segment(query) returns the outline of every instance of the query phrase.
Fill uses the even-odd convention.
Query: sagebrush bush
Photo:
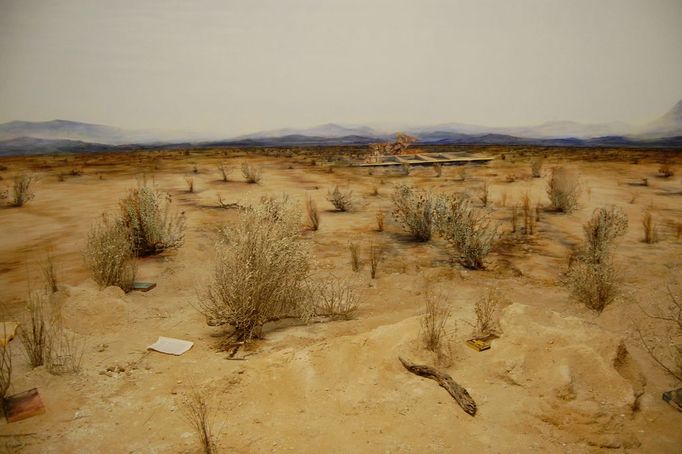
[[[501,333],[498,320],[498,314],[499,306],[502,301],[502,295],[492,287],[478,299],[474,306],[474,310],[476,318],[476,322],[473,333],[474,338],[483,339],[492,336],[497,336]]]
[[[256,166],[246,163],[242,163],[241,168],[242,174],[246,182],[250,184],[257,184],[261,182],[262,176],[262,170]]]
[[[310,284],[311,268],[309,247],[299,239],[299,213],[285,202],[273,199],[264,199],[260,205],[248,207],[242,214],[237,226],[221,228],[216,249],[217,257],[206,293],[201,298],[200,308],[211,324],[227,324],[234,328],[231,338],[233,346],[261,335],[262,328],[265,323],[285,317],[308,318],[313,312],[310,302]]]
[[[315,315],[328,317],[333,320],[347,320],[353,318],[357,310],[359,299],[353,288],[346,283],[333,278],[324,281],[316,285],[315,298]]]
[[[12,356],[11,345],[9,342],[6,344],[0,345],[0,407],[4,409],[5,398],[6,398],[11,385],[13,368],[12,363]],[[5,322],[0,322],[0,330],[3,330],[0,334],[5,335],[7,328]]]
[[[544,161],[541,157],[537,159],[533,160],[531,164],[531,169],[532,177],[535,178],[540,178],[542,175],[542,169],[544,162]]]
[[[14,177],[14,182],[12,188],[12,199],[11,204],[17,207],[21,207],[33,199],[35,195],[31,188],[32,183],[35,181],[35,176],[28,174],[21,174]]]
[[[650,244],[658,242],[658,229],[654,219],[650,211],[647,210],[644,214],[642,221],[642,225],[644,233],[644,242]]]
[[[216,166],[222,177],[222,181],[224,182],[228,182],[230,176],[233,171],[233,169],[228,166],[227,163],[220,163],[216,165]]]
[[[344,212],[352,210],[353,207],[352,190],[342,191],[336,185],[333,191],[328,191],[327,199],[334,207],[338,211]]]
[[[483,260],[492,248],[497,237],[497,226],[486,211],[474,207],[472,202],[468,197],[459,194],[440,198],[438,204],[436,222],[438,232],[450,245],[455,256],[463,266],[472,269],[481,269],[484,265]]]
[[[198,435],[203,454],[213,454],[218,452],[215,429],[215,417],[216,409],[211,404],[209,394],[193,386],[182,402],[182,415],[192,428]]]
[[[394,218],[415,240],[424,242],[431,239],[433,228],[433,224],[435,200],[431,194],[423,191],[419,191],[412,186],[402,184],[397,187],[392,195],[393,207],[392,213]]]
[[[314,200],[308,195],[305,200],[305,208],[308,220],[308,226],[310,230],[317,231],[319,228],[320,218],[317,206]]]
[[[443,352],[444,343],[447,337],[446,326],[451,315],[451,311],[444,296],[427,288],[425,291],[425,310],[420,322],[421,328],[421,336],[426,349],[439,355]]]
[[[594,211],[590,220],[583,227],[585,242],[582,252],[585,261],[592,263],[600,263],[608,259],[614,240],[618,237],[622,236],[626,233],[628,226],[628,218],[622,210],[613,206],[611,209],[599,208]]]
[[[349,242],[349,248],[351,259],[351,266],[353,271],[356,272],[360,271],[361,265],[359,254],[359,247],[357,243]]]
[[[578,178],[574,173],[562,167],[557,167],[552,170],[547,186],[547,192],[551,205],[555,210],[566,213],[572,213],[577,207],[580,191],[580,186]]]
[[[37,292],[30,292],[27,305],[28,317],[19,327],[18,335],[21,340],[29,363],[31,367],[38,367],[44,365],[48,354],[50,338],[49,318],[50,318],[49,308],[47,295]]]
[[[127,292],[132,290],[136,272],[136,266],[134,260],[135,246],[129,230],[119,221],[104,216],[93,225],[89,233],[83,254],[85,262],[94,280],[100,287],[117,286]]]
[[[621,281],[620,276],[615,267],[610,260],[602,261],[598,263],[591,263],[580,260],[574,260],[570,266],[565,279],[565,283],[569,288],[573,297],[578,301],[584,304],[589,308],[599,313],[603,311],[605,307],[613,302],[620,293],[620,289]]]
[[[121,224],[128,232],[133,244],[133,251],[136,256],[141,257],[155,254],[180,247],[184,243],[185,215],[172,210],[170,196],[145,184],[141,184],[137,188],[131,189],[126,197],[119,202],[120,218],[117,222]]]

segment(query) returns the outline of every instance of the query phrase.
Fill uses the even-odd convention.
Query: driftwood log
[[[419,365],[415,364],[410,361],[399,356],[399,360],[407,370],[417,375],[435,380],[440,386],[446,389],[449,393],[457,402],[464,411],[474,417],[477,410],[476,404],[469,394],[466,389],[454,381],[450,375],[427,365]]]

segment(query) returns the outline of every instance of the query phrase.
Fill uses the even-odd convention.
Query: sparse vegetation
[[[370,274],[371,278],[375,280],[377,273],[379,264],[382,259],[383,251],[382,247],[371,242],[369,249],[369,254]]]
[[[580,186],[577,175],[570,171],[562,167],[553,168],[547,187],[547,192],[551,205],[555,210],[566,213],[572,213],[577,207],[580,191]]]
[[[479,199],[480,199],[483,206],[483,207],[487,207],[489,202],[489,190],[487,182],[484,181],[481,187],[479,195]]]
[[[47,289],[52,293],[58,292],[58,276],[54,256],[52,251],[48,251],[44,261],[41,268],[42,268],[43,278]]]
[[[591,309],[599,313],[603,311],[605,307],[613,302],[620,293],[620,276],[615,267],[610,260],[594,263],[581,260],[574,260],[569,268],[566,277],[566,283],[575,299]]]
[[[11,345],[9,342],[5,343],[3,342],[0,346],[0,409],[4,414],[4,404],[12,382],[12,374],[13,370]],[[0,324],[1,333],[4,339],[7,332],[7,328],[6,324],[3,320]]]
[[[626,232],[628,227],[628,219],[624,212],[617,208],[613,207],[609,209],[601,208],[596,209],[588,222],[584,224],[583,229],[585,238],[585,242],[582,253],[583,260],[589,263],[598,264],[608,260],[613,243],[617,237],[623,236]]]
[[[413,238],[418,241],[427,241],[431,238],[433,228],[434,206],[435,202],[433,197],[430,193],[416,190],[413,186],[405,185],[399,185],[395,190],[392,196],[393,206],[393,216]]]
[[[487,292],[482,295],[476,302],[474,306],[474,310],[476,318],[476,322],[473,334],[474,338],[481,339],[487,338],[491,336],[499,336],[501,332],[498,321],[498,313],[499,307],[502,301],[502,296],[496,289],[490,288]]]
[[[359,301],[358,297],[353,289],[348,283],[337,280],[339,279],[330,278],[317,286],[316,292],[315,314],[319,316],[324,316],[334,320],[348,320],[354,317],[357,310]]]
[[[85,262],[94,280],[100,287],[117,286],[127,292],[132,290],[136,272],[136,266],[133,259],[135,252],[135,247],[130,232],[122,223],[104,216],[93,225],[88,235],[86,246],[83,253]]]
[[[484,267],[483,259],[491,250],[497,235],[497,225],[492,221],[487,212],[474,207],[469,197],[461,194],[440,198],[437,213],[437,228],[439,233],[451,246],[453,255],[464,266],[471,269],[480,269]]]
[[[242,174],[246,182],[250,184],[257,184],[261,182],[262,176],[262,170],[256,166],[246,163],[242,163],[241,168]]]
[[[378,232],[383,232],[384,230],[384,213],[383,211],[379,211],[376,215],[376,219],[377,229]]]
[[[447,333],[446,328],[451,315],[451,311],[443,294],[434,292],[431,288],[427,287],[424,292],[425,309],[424,314],[421,319],[421,336],[426,349],[435,353],[440,357],[444,353],[445,343],[447,340]]]
[[[222,181],[224,182],[228,182],[229,178],[233,171],[233,169],[229,167],[226,163],[220,163],[216,165],[216,166],[222,177]]]
[[[664,178],[669,178],[673,176],[674,172],[672,166],[668,163],[662,163],[658,170],[659,177],[660,176]]]
[[[33,199],[35,195],[30,186],[35,182],[35,176],[29,174],[23,173],[14,177],[14,180],[12,188],[12,197],[11,204],[16,207],[21,207]]]
[[[126,197],[119,202],[120,218],[117,222],[123,226],[128,233],[133,244],[134,255],[141,257],[152,255],[168,250],[175,249],[181,246],[184,241],[185,217],[182,213],[173,212],[171,208],[171,200],[169,195],[161,192],[145,184],[140,184],[137,188],[131,189]]]
[[[353,271],[356,272],[360,271],[361,267],[361,264],[359,256],[359,246],[355,243],[349,243],[349,248],[351,259],[351,266]]]
[[[542,168],[544,164],[544,160],[542,158],[538,158],[538,159],[533,160],[531,164],[531,169],[532,177],[535,178],[540,178],[542,175]]]
[[[190,176],[184,178],[187,186],[187,192],[192,193],[194,192],[194,178]]]
[[[309,318],[313,311],[310,302],[310,253],[308,247],[299,237],[299,223],[300,213],[283,200],[266,199],[259,205],[249,207],[243,212],[237,225],[221,228],[216,248],[217,258],[206,293],[201,296],[200,308],[211,325],[226,324],[235,328],[227,342],[233,355],[240,344],[262,335],[262,327],[267,322],[283,318]]]
[[[182,414],[185,419],[191,426],[198,436],[204,454],[213,454],[218,452],[216,440],[216,435],[214,432],[215,408],[211,407],[209,398],[207,393],[194,386],[184,397],[182,404]]]
[[[644,214],[642,220],[642,224],[644,235],[644,242],[650,244],[658,242],[658,229],[655,221],[651,212],[647,210]]]
[[[308,195],[305,200],[305,209],[308,220],[308,228],[313,231],[318,231],[320,223],[320,218],[317,206],[314,200]]]
[[[79,373],[81,366],[81,362],[84,351],[84,343],[73,333],[68,332],[60,323],[54,323],[51,328],[46,358],[46,366],[48,371],[54,375],[61,375],[75,373]]]
[[[337,211],[344,212],[351,211],[353,207],[352,190],[343,191],[336,185],[333,191],[328,191],[327,199],[334,207]]]
[[[50,316],[47,296],[41,292],[34,291],[29,293],[29,297],[27,305],[28,318],[20,327],[18,333],[24,347],[27,359],[31,367],[38,367],[44,365],[49,352],[50,337],[49,318]]]

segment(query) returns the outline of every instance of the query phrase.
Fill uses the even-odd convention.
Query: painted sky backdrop
[[[454,121],[491,126],[517,126],[556,120],[570,120],[593,123],[619,121],[638,123],[655,118],[682,98],[682,1],[678,0],[498,0],[447,1],[361,0],[182,1],[0,0],[0,123],[16,119],[35,121],[59,118],[134,128],[156,128],[212,132],[233,135],[271,128],[308,126],[330,122],[377,125],[421,125]]]

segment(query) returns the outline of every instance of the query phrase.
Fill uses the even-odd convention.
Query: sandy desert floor
[[[33,200],[22,208],[0,208],[0,297],[7,319],[22,319],[28,290],[41,285],[40,263],[51,249],[59,270],[59,290],[50,299],[60,310],[66,328],[79,336],[85,345],[80,374],[52,375],[43,367],[29,368],[19,339],[11,342],[14,362],[12,393],[38,387],[47,409],[46,414],[10,424],[0,423],[0,452],[83,452],[94,453],[199,452],[198,438],[182,416],[182,398],[192,386],[210,391],[215,406],[219,448],[226,452],[474,452],[489,453],[552,452],[582,453],[611,449],[629,452],[670,453],[682,451],[682,415],[661,399],[661,392],[682,386],[658,366],[642,347],[636,329],[642,329],[652,342],[671,343],[666,322],[648,318],[639,307],[655,312],[668,307],[666,289],[682,271],[682,155],[671,155],[678,175],[659,179],[657,152],[620,152],[605,160],[548,151],[543,178],[530,177],[530,154],[481,150],[498,158],[486,166],[445,168],[439,178],[431,168],[414,168],[408,176],[389,171],[343,166],[305,155],[255,156],[240,150],[190,152],[169,151],[108,155],[0,158],[0,186],[10,183],[14,174],[27,170],[39,176]],[[218,346],[225,329],[209,326],[195,307],[211,269],[216,227],[237,222],[239,210],[217,208],[217,193],[227,202],[258,203],[261,196],[286,194],[299,206],[309,194],[321,210],[320,230],[302,232],[303,241],[310,242],[320,275],[332,274],[351,283],[361,299],[354,320],[307,324],[281,323],[266,327],[265,338],[248,347],[246,360],[228,360]],[[186,241],[179,250],[140,260],[138,280],[158,283],[149,293],[127,293],[115,287],[99,289],[89,277],[80,255],[90,226],[103,211],[111,211],[142,175],[173,197],[173,203],[187,215]],[[397,183],[409,183],[438,192],[479,191],[485,181],[502,236],[482,271],[470,271],[450,262],[441,238],[424,243],[412,242],[391,217],[391,192]],[[622,296],[598,315],[571,299],[560,281],[570,250],[582,240],[582,226],[596,207],[620,206],[629,216],[629,230],[618,242],[614,256],[623,276]],[[479,408],[476,417],[468,416],[437,383],[408,373],[397,359],[401,354],[418,363],[436,364],[434,356],[422,348],[419,336],[426,280],[446,294],[454,314],[449,324],[451,361],[442,368],[469,391]],[[578,210],[570,215],[542,211],[535,236],[511,234],[511,208],[527,191],[534,203],[549,205],[545,191],[548,169],[559,164],[579,172],[583,189]],[[474,302],[492,286],[507,300],[500,312],[501,335],[487,352],[477,352],[464,345],[472,332]],[[348,242],[358,242],[365,263],[370,242],[385,249],[376,279],[371,279],[367,262],[357,274],[351,270]],[[194,347],[179,358],[145,350],[159,335],[194,341]],[[352,189],[357,207],[349,213],[334,212],[325,195],[336,185]],[[660,242],[644,244],[641,222],[645,210],[650,210],[659,227]],[[264,167],[262,184],[245,184],[238,167],[248,161]],[[214,164],[223,160],[235,169],[229,182],[222,182]],[[377,232],[375,218],[378,211],[385,212],[386,230]],[[195,193],[187,192],[184,176],[194,177]],[[632,184],[648,177],[648,187]]]

